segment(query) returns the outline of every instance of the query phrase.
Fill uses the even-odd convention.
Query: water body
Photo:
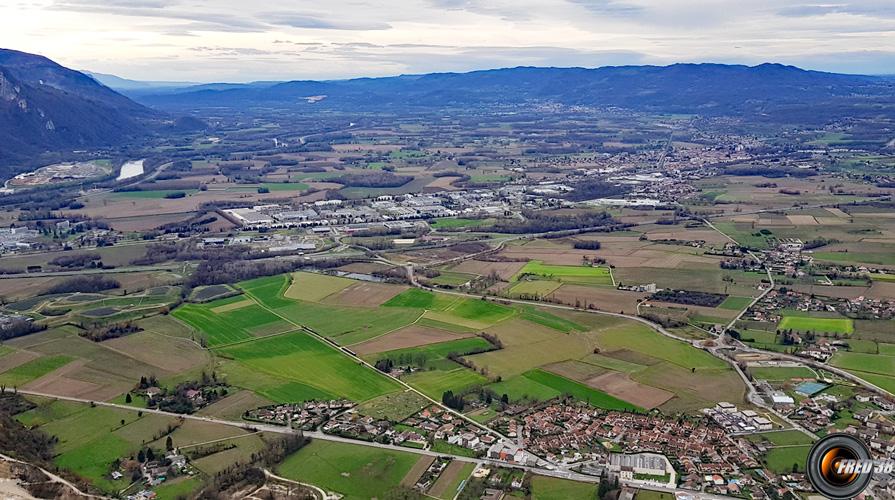
[[[143,159],[135,161],[129,161],[123,164],[120,170],[119,175],[116,180],[123,180],[131,178],[140,175],[144,173],[144,161]]]

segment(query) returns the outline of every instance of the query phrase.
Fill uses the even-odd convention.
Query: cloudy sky
[[[755,64],[771,61],[797,65],[805,68],[854,73],[895,73],[895,0],[361,0],[1,0],[0,9],[0,46],[43,54],[67,66],[144,80],[235,81],[336,78],[479,69],[522,65],[591,67],[626,64],[667,64],[677,62],[717,62]]]

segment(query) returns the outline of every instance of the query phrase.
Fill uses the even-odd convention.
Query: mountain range
[[[150,132],[150,124],[162,117],[162,113],[146,107],[98,83],[87,75],[64,67],[44,57],[12,50],[0,49],[0,145],[0,164],[27,162],[48,151],[57,151],[115,146],[143,137]]]
[[[195,85],[181,82],[140,82],[97,73],[87,74],[64,67],[44,57],[0,48],[0,166],[39,162],[42,154],[141,143],[148,135],[184,132],[204,125],[192,119],[182,123],[170,117],[211,107],[262,110],[266,107],[311,113],[319,110],[412,112],[429,109],[464,108],[478,110],[487,108],[516,109],[526,105],[559,104],[572,106],[613,107],[652,112],[746,117],[752,120],[814,125],[844,118],[895,117],[895,80],[891,77],[834,74],[775,64],[752,66],[712,64],[676,64],[668,66],[627,66],[592,68],[553,68],[521,67],[457,73],[441,73],[329,81],[256,82],[245,84],[216,83]]]
[[[895,80],[890,77],[834,74],[775,64],[753,66],[710,64],[675,64],[668,66],[630,66],[589,68],[551,68],[521,67],[458,73],[441,73],[332,81],[293,81],[274,84],[229,85],[225,87],[203,86],[132,96],[143,104],[164,109],[283,106],[373,110],[386,108],[407,109],[483,106],[515,106],[534,103],[554,103],[583,106],[618,107],[641,111],[711,115],[747,115],[764,119],[809,119],[824,122],[857,110],[856,103],[873,105],[878,110],[892,110]],[[309,105],[307,97],[326,96]]]

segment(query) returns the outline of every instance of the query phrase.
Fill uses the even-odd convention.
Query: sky
[[[802,1],[798,0],[297,0],[0,0],[0,43],[2,47],[42,54],[68,67],[140,80],[205,82],[347,78],[527,66],[597,66],[705,62],[748,64],[776,62],[825,71],[872,74],[895,74],[895,0]]]

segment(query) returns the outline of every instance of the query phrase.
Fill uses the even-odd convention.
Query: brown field
[[[458,177],[438,177],[424,187],[429,188],[433,188],[447,190],[456,190],[460,188],[457,188],[451,184],[460,178]]]
[[[40,356],[38,354],[27,351],[19,350],[0,357],[0,372],[4,372],[23,364]]]
[[[674,394],[665,390],[638,383],[630,379],[628,375],[620,372],[609,372],[584,381],[587,385],[607,393],[618,398],[646,409],[656,408],[664,404],[672,398]]]
[[[895,283],[891,282],[884,282],[876,281],[872,286],[867,294],[868,297],[877,298],[886,298],[895,299]]]
[[[866,296],[871,295],[872,287],[854,286],[832,286],[795,284],[797,285],[789,285],[788,288],[803,293],[830,297],[854,299],[860,296]]]
[[[162,225],[184,221],[196,216],[198,212],[187,212],[162,215],[141,215],[107,219],[111,227],[116,230],[126,232],[140,232],[149,231],[157,228]],[[219,216],[219,220],[224,219]]]
[[[432,497],[440,498],[444,497],[446,493],[451,493],[446,491],[457,478],[464,467],[464,462],[454,460],[449,464],[429,490],[428,495]]]
[[[851,216],[838,208],[825,208],[826,211],[837,217],[848,219]]]
[[[263,406],[269,405],[274,403],[251,391],[245,390],[238,390],[238,391],[201,409],[197,413],[201,415],[215,416],[220,418],[241,419],[245,411]]]
[[[814,216],[808,215],[788,215],[787,217],[792,224],[797,225],[815,225],[818,223]]]
[[[50,282],[59,278],[43,277],[37,277],[33,278],[12,278],[0,279],[0,297],[4,297],[8,300],[31,297],[37,295],[50,286]]]
[[[685,241],[692,241],[701,240],[711,244],[724,244],[730,241],[725,236],[711,229],[678,229],[670,230],[659,229],[646,232],[650,240],[669,239],[675,239]],[[604,240],[597,238],[601,241]]]
[[[662,362],[660,359],[649,356],[648,355],[626,349],[622,349],[603,353],[603,355],[636,364],[651,366]]]
[[[411,325],[350,347],[360,355],[364,355],[432,344],[473,336],[469,334],[454,333],[422,326]]]
[[[582,303],[593,304],[597,309],[610,312],[623,312],[633,314],[636,310],[637,301],[646,297],[648,293],[625,291],[607,288],[565,284],[550,294],[554,298],[568,304],[574,305],[578,300]]]
[[[488,276],[491,272],[495,272],[504,280],[508,280],[527,264],[523,261],[515,262],[516,261],[507,262],[491,262],[476,260],[472,260],[466,260],[450,269],[451,271]]]
[[[378,262],[354,262],[349,264],[341,266],[337,268],[340,271],[350,272],[362,274],[370,274],[374,272],[383,270],[392,267]]]
[[[595,365],[575,360],[569,360],[561,362],[545,365],[543,369],[567,378],[585,383],[589,380],[609,373],[609,370]]]
[[[406,290],[408,286],[379,283],[365,282],[358,282],[326,297],[323,302],[341,305],[372,307],[378,306],[389,300],[393,297]]]
[[[178,373],[196,367],[202,366],[211,361],[211,356],[203,349],[189,340],[162,336],[149,331],[145,331],[102,342],[106,347],[170,373]]]
[[[212,312],[217,313],[222,313],[246,307],[256,303],[252,300],[247,299],[235,302],[215,307],[211,309]]]
[[[404,145],[394,144],[332,144],[332,150],[339,152],[356,152],[361,151],[386,152],[397,151],[404,147]]]
[[[431,464],[435,461],[435,457],[431,456],[421,456],[411,469],[402,480],[400,484],[403,486],[408,487],[413,486],[422,476]]]
[[[82,359],[73,361],[48,374],[43,376],[24,385],[23,388],[29,390],[48,393],[61,396],[72,397],[101,401],[110,399],[128,390],[133,384],[120,379],[115,379],[86,366],[87,360]]]

